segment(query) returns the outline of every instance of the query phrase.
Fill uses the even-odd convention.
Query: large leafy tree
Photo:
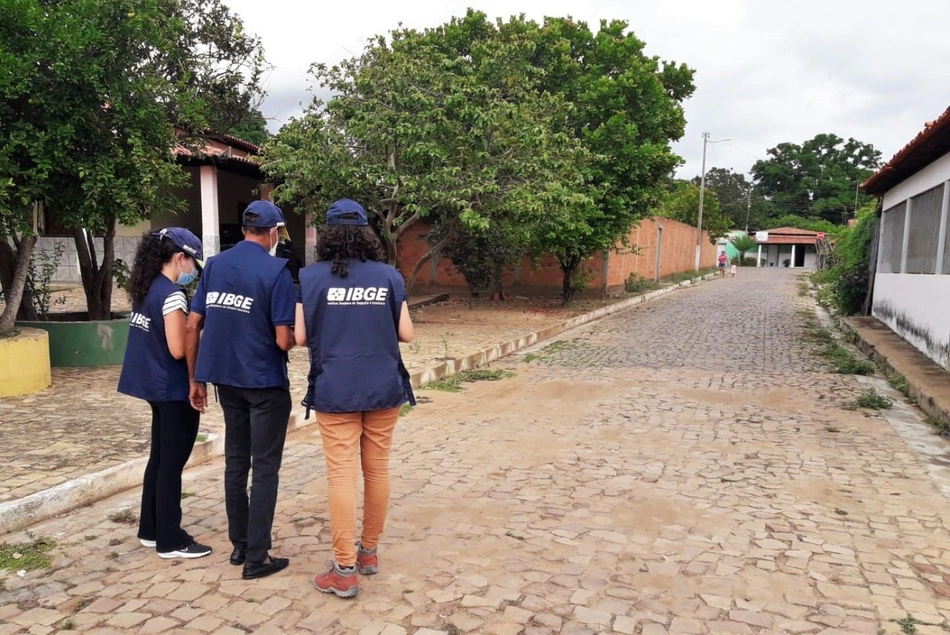
[[[118,223],[135,224],[159,206],[168,209],[181,205],[170,194],[171,187],[185,184],[185,173],[173,162],[172,147],[189,140],[176,137],[172,123],[199,132],[215,119],[210,110],[222,112],[220,98],[239,93],[247,66],[226,61],[241,45],[223,40],[241,40],[240,20],[230,18],[224,5],[185,0],[63,0],[58,2],[8,0],[0,30],[0,138],[0,231],[17,246],[15,274],[4,282],[7,300],[0,331],[10,329],[22,294],[24,271],[39,226],[32,211],[44,208],[46,218],[73,231],[90,319],[104,319],[110,315],[115,228]]]
[[[692,182],[681,180],[675,180],[669,185],[655,211],[656,215],[696,227],[698,220],[700,187]],[[707,231],[710,241],[714,242],[726,234],[733,225],[732,221],[724,214],[716,191],[706,189],[703,199],[703,230]]]
[[[423,217],[433,222],[440,237],[410,275],[409,288],[423,263],[453,240],[463,228],[482,232],[504,224],[510,241],[528,243],[531,226],[542,216],[568,215],[575,204],[587,201],[572,189],[580,182],[587,154],[578,142],[560,125],[571,109],[561,96],[535,90],[528,58],[533,44],[525,39],[501,39],[496,29],[482,19],[483,29],[476,38],[463,21],[454,20],[440,28],[423,31],[404,29],[371,41],[362,55],[332,67],[317,65],[312,69],[318,84],[335,93],[329,102],[314,101],[302,118],[289,123],[264,149],[265,171],[282,182],[275,191],[279,200],[292,201],[301,209],[319,214],[331,201],[344,196],[359,199],[371,210],[394,263],[399,236]]]
[[[565,303],[574,296],[572,280],[582,261],[599,251],[611,249],[624,240],[639,219],[648,215],[660,199],[663,186],[681,159],[671,150],[670,143],[682,137],[685,127],[683,103],[694,92],[693,71],[686,66],[645,54],[645,43],[630,31],[627,21],[602,21],[596,34],[585,23],[566,18],[548,18],[540,26],[513,20],[508,26],[509,31],[527,30],[537,44],[531,63],[542,71],[541,89],[561,95],[576,108],[565,124],[594,158],[586,171],[584,192],[594,205],[581,205],[559,226],[557,216],[545,224],[538,236],[538,250],[557,255],[564,275],[563,292]]]
[[[755,163],[752,172],[757,187],[777,208],[776,215],[793,214],[805,217],[819,217],[840,225],[855,214],[857,186],[867,178],[881,165],[881,154],[870,144],[863,143],[851,138],[845,140],[833,134],[820,134],[802,144],[782,143],[768,150],[768,158]],[[869,201],[865,194],[857,197],[858,209]]]

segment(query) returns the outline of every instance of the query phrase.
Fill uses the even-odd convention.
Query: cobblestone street
[[[513,378],[466,384],[462,393],[419,391],[427,399],[397,427],[393,461],[393,499],[377,576],[362,578],[359,598],[347,601],[317,593],[310,582],[330,555],[325,475],[320,439],[312,427],[288,437],[275,525],[275,553],[292,558],[289,570],[255,582],[241,581],[240,568],[229,566],[220,459],[186,473],[185,527],[216,552],[204,560],[164,562],[135,540],[135,527],[108,519],[126,509],[137,513],[138,491],[128,492],[30,528],[29,536],[54,540],[51,569],[0,574],[0,634],[72,631],[106,633],[287,633],[565,635],[608,633],[655,635],[783,633],[850,634],[944,633],[950,613],[950,506],[932,479],[927,459],[911,449],[879,412],[845,409],[865,387],[855,377],[832,374],[804,341],[800,310],[810,308],[812,300],[799,296],[793,271],[741,269],[739,276],[686,289],[604,319],[492,366],[516,372]],[[23,532],[0,538],[0,543],[30,540]]]

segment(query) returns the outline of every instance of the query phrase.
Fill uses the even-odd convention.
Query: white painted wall
[[[883,209],[888,210],[893,206],[937,186],[950,179],[950,152],[885,193],[883,199]]]
[[[900,274],[878,273],[875,278],[873,315],[939,365],[950,370],[950,275]]]

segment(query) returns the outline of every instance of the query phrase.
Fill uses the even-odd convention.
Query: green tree
[[[654,214],[696,227],[698,220],[698,214],[700,187],[692,182],[681,180],[675,180],[668,187],[665,194]],[[709,240],[714,243],[732,228],[732,221],[723,214],[716,191],[708,190],[704,193],[703,208],[703,220],[702,229],[709,232]]]
[[[196,0],[64,0],[54,3],[37,0],[7,1],[0,31],[0,133],[0,232],[17,246],[16,263],[12,277],[3,276],[7,300],[0,331],[10,331],[22,294],[24,274],[43,216],[73,230],[90,319],[101,319],[110,316],[116,223],[134,224],[147,217],[153,208],[175,209],[182,204],[171,195],[171,187],[186,185],[186,174],[173,162],[172,147],[190,141],[176,136],[172,123],[199,132],[215,119],[207,106],[213,101],[217,113],[222,112],[221,100],[248,87],[247,64],[231,58],[246,45],[239,21],[220,2],[200,3]],[[250,49],[256,57],[260,46],[253,44]],[[102,237],[101,254],[95,238]]]
[[[729,239],[729,241],[732,245],[739,253],[739,264],[744,266],[746,253],[747,253],[757,248],[758,242],[752,237],[747,234],[739,234]]]
[[[475,38],[458,19],[442,27],[421,32],[405,28],[371,41],[362,55],[332,67],[317,64],[312,69],[318,84],[336,95],[328,102],[314,101],[303,117],[285,126],[264,148],[265,170],[281,183],[275,192],[279,200],[294,202],[301,210],[319,212],[340,196],[355,197],[368,207],[387,245],[391,263],[396,261],[396,243],[403,232],[424,217],[444,229],[409,277],[410,289],[421,266],[466,228],[483,232],[497,226],[505,227],[510,243],[527,244],[531,225],[541,217],[556,217],[570,213],[587,155],[578,142],[557,125],[571,112],[563,97],[534,90],[526,61],[532,44],[523,40],[502,40],[492,25]],[[465,52],[447,45],[456,39]]]
[[[262,84],[263,76],[268,68],[260,39],[246,31],[242,19],[221,0],[159,0],[168,20],[175,23],[175,39],[165,61],[166,78],[177,84],[187,86],[204,106],[203,117],[194,123],[215,133],[229,133],[255,143],[262,143],[266,138],[266,123],[259,109],[266,94]],[[179,124],[191,123],[178,106],[179,102],[172,100],[169,104],[169,120]]]
[[[837,225],[827,220],[819,218],[805,218],[795,215],[785,215],[771,218],[768,219],[764,226],[759,228],[765,230],[783,227],[789,227],[824,233],[831,235],[837,234],[845,228],[841,225]]]
[[[856,188],[880,166],[881,154],[871,145],[850,138],[846,141],[833,134],[820,134],[800,145],[793,143],[782,143],[767,151],[769,158],[755,163],[752,172],[757,188],[772,201],[780,214],[793,214],[801,216],[823,218],[836,224],[842,224],[855,214]],[[857,202],[858,209],[871,199],[862,194]]]
[[[251,115],[251,119],[225,130],[225,132],[246,141],[250,142],[259,146],[264,144],[271,136],[267,128],[267,122],[263,115],[259,110],[255,110]]]
[[[574,295],[572,280],[583,260],[598,252],[612,248],[623,241],[640,218],[648,215],[661,198],[663,186],[680,160],[669,145],[683,136],[685,128],[683,101],[694,93],[692,68],[645,54],[645,43],[629,30],[629,23],[620,20],[602,21],[596,35],[585,23],[566,18],[547,18],[540,27],[522,19],[509,21],[502,29],[512,37],[530,37],[536,43],[531,63],[542,72],[540,89],[562,96],[576,108],[565,124],[582,143],[594,159],[585,171],[584,188],[577,191],[594,202],[591,206],[579,201],[572,215],[554,218],[538,231],[536,251],[556,254],[564,274],[563,297],[568,303]]]

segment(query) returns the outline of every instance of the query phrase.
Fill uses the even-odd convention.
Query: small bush
[[[631,273],[624,285],[626,292],[632,294],[640,294],[657,289],[659,286],[655,281],[641,276],[634,272]]]
[[[889,409],[893,406],[893,400],[888,397],[881,395],[871,388],[862,392],[860,396],[855,401],[855,405],[860,408],[876,410]]]
[[[891,387],[905,395],[909,395],[909,387],[906,378],[899,374],[893,374],[888,377],[888,382],[891,386]]]
[[[462,389],[462,384],[480,381],[497,381],[508,378],[513,377],[515,373],[503,370],[486,370],[468,370],[452,375],[441,380],[435,381],[421,386],[421,390],[436,390],[448,392],[460,392]]]

